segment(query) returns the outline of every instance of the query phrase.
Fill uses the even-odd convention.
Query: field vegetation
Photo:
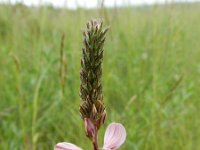
[[[103,143],[103,136],[106,126],[111,122],[121,122],[127,128],[128,137],[121,150],[199,150],[200,146],[200,33],[200,3],[192,4],[175,4],[135,7],[113,8],[104,8],[89,10],[81,8],[76,10],[60,9],[49,6],[35,7],[27,7],[20,4],[16,5],[0,5],[0,150],[51,150],[57,142],[64,141],[73,142],[87,150],[91,148],[90,143],[84,134],[83,123],[79,114],[80,99],[79,95],[80,77],[79,79],[81,51],[83,37],[82,32],[87,21],[93,18],[103,18],[105,26],[110,26],[105,45],[102,80],[105,106],[107,110],[107,120],[100,133],[99,143]],[[64,33],[63,43],[64,43],[62,55],[61,42]]]

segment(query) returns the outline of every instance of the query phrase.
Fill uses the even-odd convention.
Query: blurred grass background
[[[91,18],[103,18],[106,26],[111,26],[106,39],[102,83],[103,81],[104,100],[107,110],[107,116],[106,125],[101,129],[99,141],[102,146],[105,127],[112,121],[123,123],[128,132],[127,140],[120,150],[198,150],[200,146],[200,74],[200,21],[199,17],[200,11],[200,3],[192,4],[174,4],[139,7],[114,8],[110,9],[103,8],[99,9],[87,10],[80,8],[76,10],[56,9],[50,6],[34,8],[29,8],[22,5],[0,5],[0,150],[43,150],[52,149],[56,143],[63,141],[73,142],[86,150],[91,149],[89,140],[84,135],[83,124],[78,111],[80,103],[79,94],[79,78],[82,41],[82,31],[85,27],[85,23]],[[60,48],[61,38],[63,33],[65,34],[64,49],[65,66],[63,70],[66,79],[64,92],[62,92],[59,73],[60,63]]]

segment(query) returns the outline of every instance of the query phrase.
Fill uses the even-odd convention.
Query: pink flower
[[[71,143],[63,142],[62,143],[58,143],[54,148],[54,150],[82,150],[82,149],[75,145]]]
[[[111,123],[107,128],[105,133],[104,140],[104,144],[103,149],[108,150],[115,150],[119,148],[125,141],[126,137],[126,131],[122,124],[116,123]]]
[[[126,131],[123,125],[119,123],[112,123],[107,127],[104,138],[104,143],[103,150],[116,150],[125,142],[126,136]],[[55,146],[54,150],[82,150],[81,148],[73,144],[64,142],[63,143],[59,143]]]

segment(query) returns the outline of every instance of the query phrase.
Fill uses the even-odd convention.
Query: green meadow
[[[79,78],[82,42],[83,38],[82,32],[86,27],[86,22],[93,18],[104,18],[104,27],[109,26],[105,46],[102,78],[104,101],[107,113],[105,125],[100,129],[99,144],[103,146],[103,136],[107,125],[112,122],[121,122],[127,130],[127,140],[120,150],[199,150],[200,146],[200,17],[200,3],[193,4],[176,4],[145,6],[141,7],[107,8],[88,10],[81,8],[76,10],[56,9],[50,6],[36,7],[26,7],[22,5],[0,5],[0,150],[51,150],[56,143],[64,141],[75,143],[86,150],[92,149],[90,142],[85,135],[83,123],[79,113],[79,107],[81,103],[79,95],[80,77]],[[64,43],[62,52],[62,43]]]

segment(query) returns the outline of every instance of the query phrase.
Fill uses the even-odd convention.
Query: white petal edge
[[[55,145],[54,150],[83,150],[81,148],[71,143],[63,142],[61,143],[59,143]]]

